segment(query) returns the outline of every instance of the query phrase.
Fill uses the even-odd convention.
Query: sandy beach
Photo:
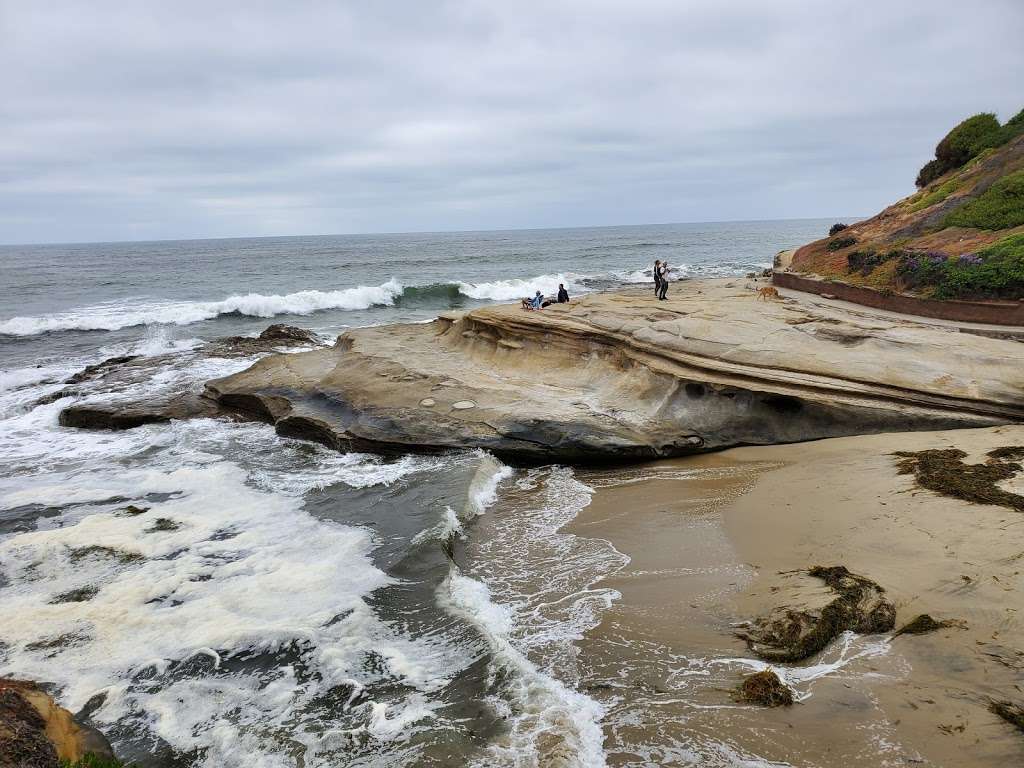
[[[972,430],[863,436],[784,446],[740,448],[713,455],[658,462],[628,471],[578,473],[597,493],[565,532],[609,541],[631,561],[597,586],[617,590],[622,596],[580,643],[581,686],[606,707],[605,734],[609,765],[881,765],[1006,766],[1024,762],[1024,738],[988,709],[991,699],[1021,701],[1024,682],[1024,641],[1019,594],[1024,566],[1024,516],[1005,507],[969,503],[915,487],[912,475],[899,475],[893,452],[956,447],[968,453],[965,463],[979,463],[995,447],[1024,445],[1024,426]],[[797,571],[816,565],[842,565],[881,584],[897,610],[897,627],[921,613],[966,623],[923,635],[843,635],[817,656],[800,663],[773,667],[796,692],[795,706],[770,710],[734,703],[730,694],[744,674],[765,668],[734,634],[738,623],[763,615],[776,606],[819,606],[829,594],[823,583]],[[1004,488],[1019,493],[1019,475]]]

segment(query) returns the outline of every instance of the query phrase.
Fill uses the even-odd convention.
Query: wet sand
[[[610,766],[714,765],[875,766],[883,765],[1002,766],[1024,764],[1024,736],[986,709],[991,698],[1024,701],[1024,600],[1024,514],[1001,507],[972,504],[915,488],[911,476],[898,475],[892,451],[959,447],[975,462],[995,446],[1024,445],[1024,426],[854,437],[794,445],[737,449],[714,455],[660,462],[628,470],[578,472],[579,479],[597,489],[592,501],[563,532],[608,540],[631,561],[597,586],[617,589],[621,596],[579,643],[581,687],[605,706],[605,745]],[[736,623],[768,612],[773,606],[817,603],[829,595],[822,582],[791,572],[814,565],[843,565],[880,583],[897,608],[897,627],[920,613],[967,622],[968,629],[946,629],[922,636],[845,636],[808,662],[774,668],[795,688],[799,702],[791,708],[768,710],[734,703],[729,695],[743,675],[764,667],[733,634]],[[1022,493],[1019,475],[1008,489]]]

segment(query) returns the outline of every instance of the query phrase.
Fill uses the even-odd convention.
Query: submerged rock
[[[776,673],[772,669],[768,669],[745,677],[736,691],[735,697],[738,701],[756,704],[767,707],[790,706],[794,703],[793,695],[791,689],[783,683]]]
[[[113,357],[86,368],[66,380],[65,384],[74,385],[45,396],[36,401],[37,406],[48,404],[65,397],[87,397],[95,394],[124,396],[116,399],[105,397],[102,401],[76,403],[65,408],[58,414],[61,426],[89,429],[124,430],[148,424],[195,418],[226,415],[224,409],[198,391],[178,391],[143,400],[130,399],[134,387],[146,384],[153,375],[170,366],[206,358],[233,358],[274,353],[284,348],[324,346],[314,334],[303,329],[282,324],[268,326],[258,337],[233,336],[217,339],[193,350],[150,356],[133,355]]]
[[[895,608],[884,596],[884,589],[869,579],[849,572],[844,566],[821,567],[816,566],[806,571],[809,575],[824,580],[835,594],[834,598],[818,610],[806,610],[783,607],[773,610],[768,616],[756,619],[749,628],[737,634],[746,641],[752,652],[763,659],[776,662],[796,662],[807,658],[822,650],[841,633],[847,630],[863,634],[873,634],[891,631],[895,623]]]
[[[118,765],[109,743],[99,731],[76,720],[70,712],[58,706],[54,700],[33,682],[7,679],[0,679],[0,768],[58,768],[83,759],[88,755],[103,759],[111,766]]]

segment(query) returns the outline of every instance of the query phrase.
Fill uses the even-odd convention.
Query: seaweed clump
[[[790,706],[794,703],[793,695],[791,689],[785,685],[773,670],[768,669],[745,677],[736,690],[735,697],[738,701],[756,704],[767,707]]]
[[[988,451],[986,462],[979,464],[967,464],[962,461],[968,455],[960,449],[934,449],[915,452],[897,452],[892,455],[899,457],[897,467],[900,474],[913,474],[916,482],[920,487],[951,497],[974,503],[997,505],[1024,512],[1024,496],[1010,492],[998,487],[997,483],[1008,480],[1024,469],[1019,460],[1024,459],[1024,446],[1007,446]]]
[[[766,617],[756,619],[748,629],[737,635],[745,640],[753,653],[765,660],[779,662],[796,662],[808,658],[822,650],[843,631],[852,631],[863,634],[873,634],[891,631],[895,624],[895,607],[884,596],[884,589],[873,581],[852,573],[843,566],[815,566],[806,571],[809,575],[823,580],[836,594],[833,600],[818,610],[798,610],[790,608],[777,608]]]
[[[919,635],[947,628],[958,628],[963,629],[967,627],[964,621],[952,619],[939,621],[935,619],[928,614],[921,614],[916,617],[901,627],[894,633],[894,637],[906,634]]]
[[[1024,706],[1006,701],[992,701],[989,706],[989,710],[1006,721],[1024,732]]]

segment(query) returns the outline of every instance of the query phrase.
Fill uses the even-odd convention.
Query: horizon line
[[[351,232],[273,235],[234,235],[211,237],[193,237],[98,240],[68,240],[44,242],[10,242],[0,243],[0,248],[32,246],[113,245],[140,243],[201,242],[238,240],[307,238],[392,236],[411,235],[459,234],[502,232],[530,232],[584,229],[611,229],[615,228],[715,224],[729,224],[794,221],[826,220],[833,217],[814,216],[810,217],[796,217],[752,219],[717,219],[698,221],[656,222],[636,224],[612,224],[535,227],[506,227],[490,229],[453,229],[382,231],[378,232]],[[866,217],[858,215],[843,217],[855,222]]]

